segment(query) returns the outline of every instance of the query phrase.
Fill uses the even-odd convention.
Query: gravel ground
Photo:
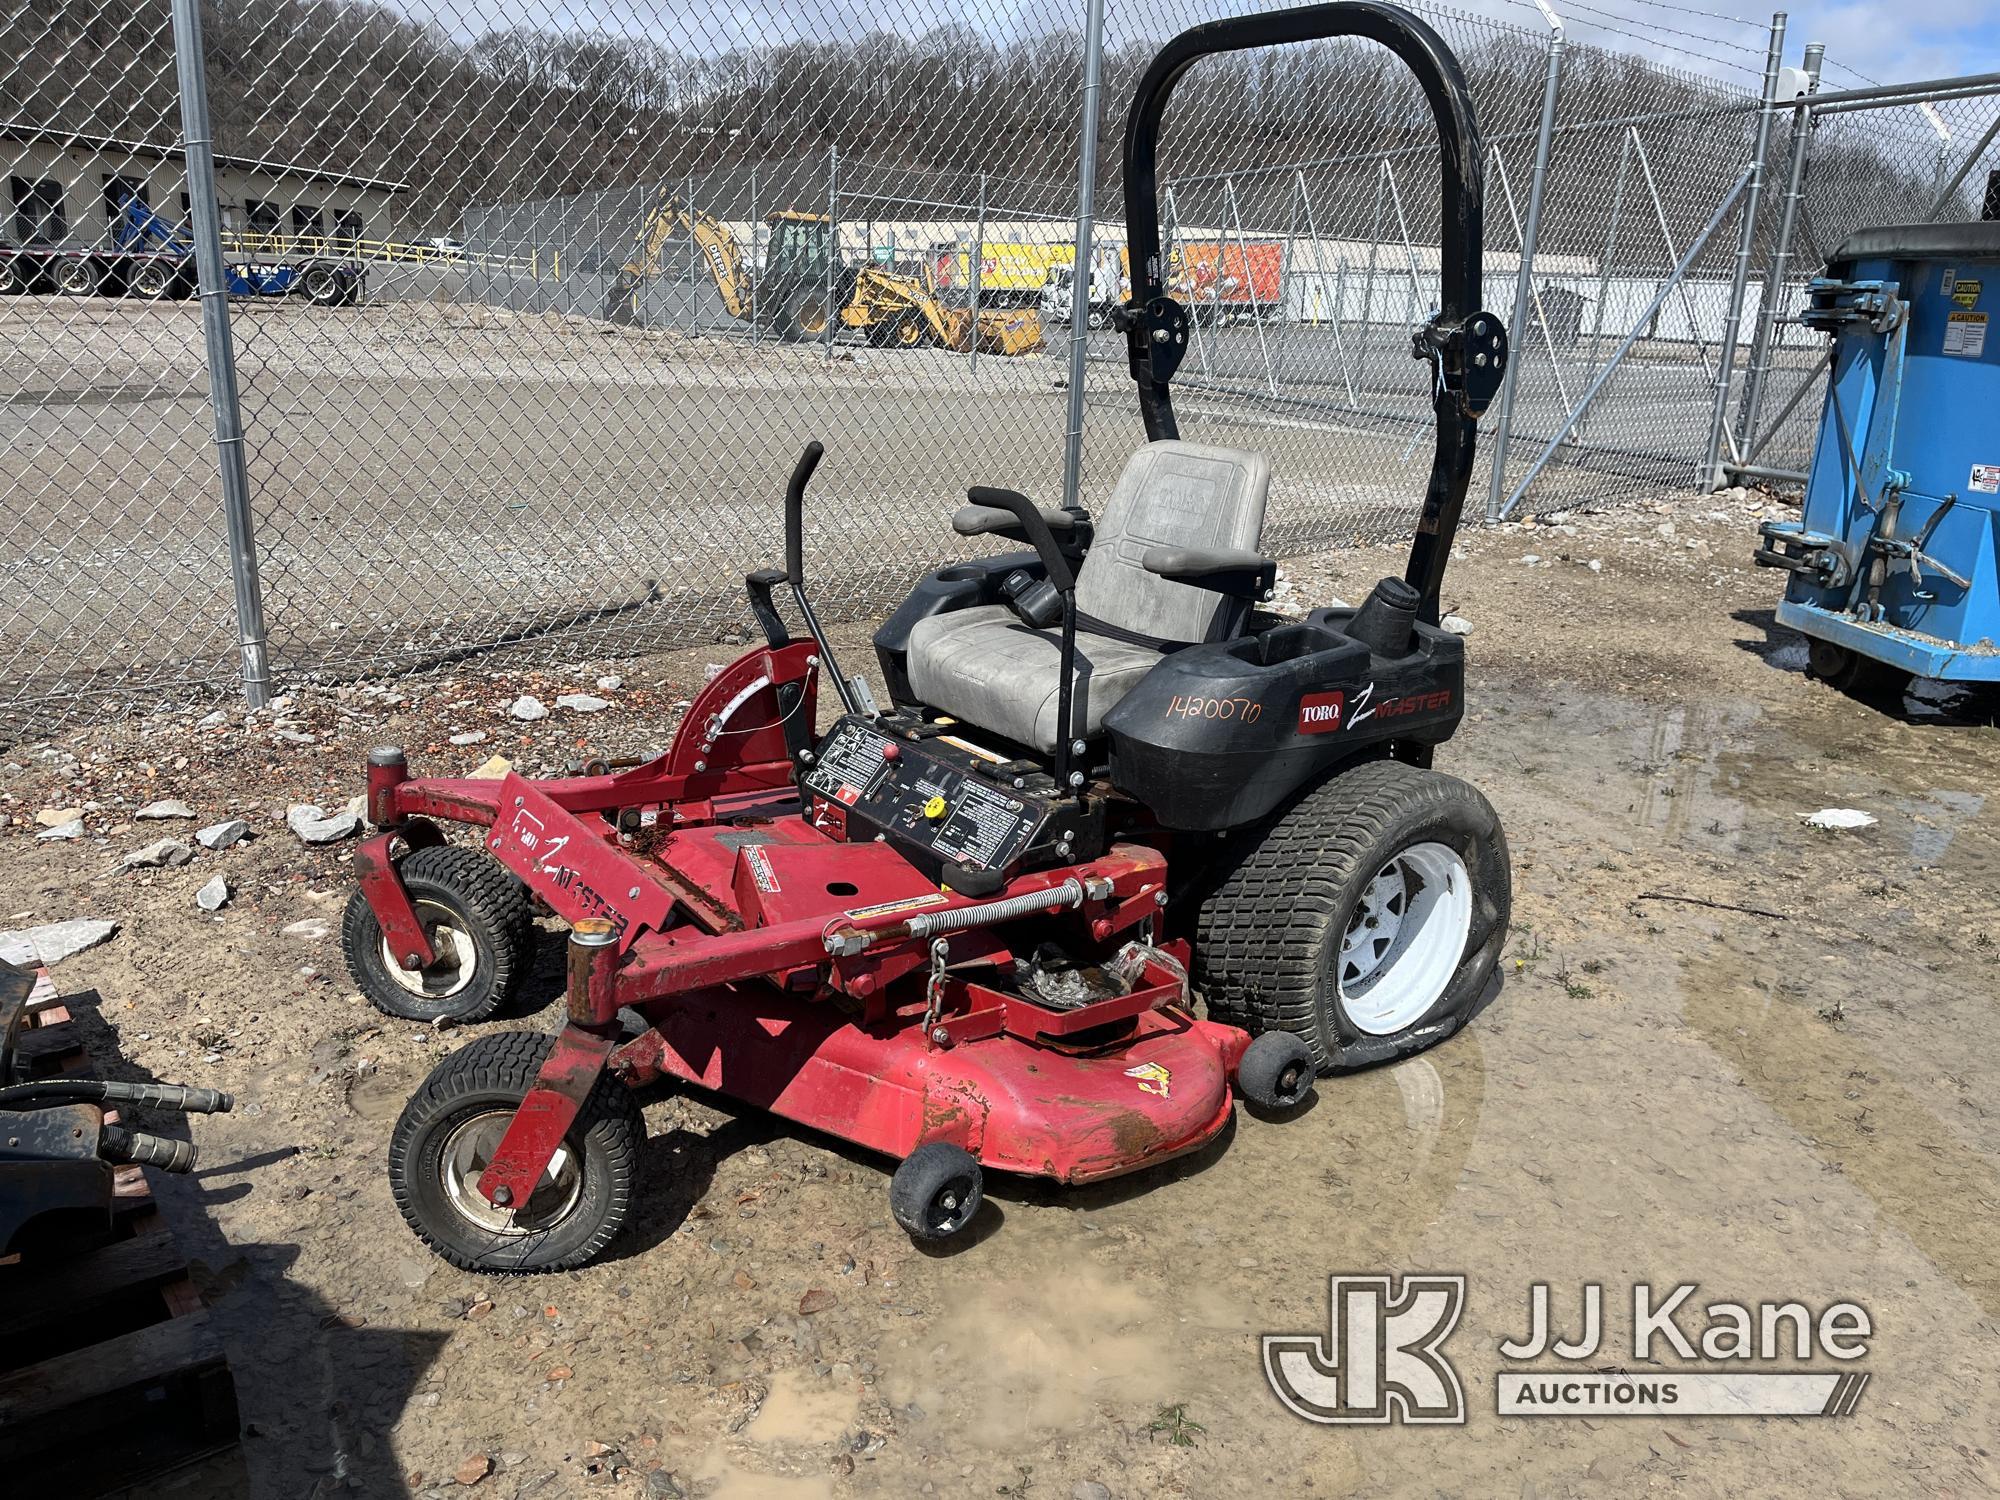
[[[1308,1495],[1973,1495],[2000,1487],[1993,1346],[2000,1309],[2000,1057],[1993,997],[2000,988],[2000,737],[1985,710],[1928,685],[1889,717],[1806,681],[1800,644],[1770,623],[1776,579],[1746,566],[1758,500],[1681,501],[1466,535],[1445,591],[1471,625],[1469,717],[1440,764],[1484,788],[1508,825],[1519,894],[1500,990],[1472,1027],[1423,1058],[1324,1083],[1317,1108],[1282,1124],[1243,1117],[1216,1148],[1126,1181],[1068,1194],[1003,1182],[971,1242],[944,1256],[917,1252],[887,1218],[885,1162],[703,1095],[674,1094],[649,1104],[645,1206],[605,1263],[551,1279],[480,1279],[431,1259],[399,1221],[382,1176],[389,1128],[417,1082],[464,1037],[386,1021],[354,993],[331,935],[351,886],[351,844],[305,847],[283,825],[289,804],[344,805],[372,743],[403,742],[419,772],[465,770],[498,753],[530,771],[658,746],[723,646],[531,668],[476,657],[402,682],[297,687],[275,712],[169,713],[44,740],[29,730],[0,755],[0,927],[105,916],[118,934],[54,970],[125,1073],[232,1088],[238,1112],[195,1123],[205,1165],[160,1191],[223,1330],[243,1403],[248,1492],[259,1496],[426,1495],[706,1497]],[[1702,1283],[1701,1297],[1865,1303],[1875,1319],[1867,1394],[1854,1416],[1824,1420],[1498,1419],[1492,1407],[1498,1340],[1522,1333],[1528,1283],[1551,1282],[1560,1319],[1593,1277],[1614,1307],[1633,1281]],[[1450,1345],[1472,1407],[1465,1429],[1310,1427],[1282,1411],[1259,1375],[1259,1333],[1325,1331],[1331,1272],[1463,1271],[1469,1303]],[[1287,565],[1292,599],[1356,598],[1399,557],[1368,547]],[[127,851],[236,816],[256,837],[173,869],[121,870]],[[561,950],[549,940],[520,1014],[489,1025],[552,1029]],[[612,706],[518,723],[509,703],[593,691]],[[1870,811],[1874,827],[1825,834],[1801,820],[1823,806]],[[37,814],[80,808],[80,839],[37,840]],[[194,820],[136,821],[140,806],[176,797]],[[192,899],[218,873],[233,897],[213,916]]]

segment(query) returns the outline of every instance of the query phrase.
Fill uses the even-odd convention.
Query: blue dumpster
[[[1755,561],[1791,573],[1775,618],[1809,637],[1812,673],[1850,692],[1901,686],[1910,674],[1967,682],[2000,682],[2000,335],[1991,326],[2000,309],[2000,222],[1882,227],[1856,233],[1840,247],[1813,283],[1802,322],[1832,334],[1834,362],[1800,520],[1764,524]]]

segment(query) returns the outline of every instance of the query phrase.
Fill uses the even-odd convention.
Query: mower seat
[[[1149,548],[1256,550],[1261,534],[1270,479],[1269,459],[1260,453],[1174,441],[1150,442],[1131,457],[1103,514],[1094,522],[1094,539],[1077,575],[1077,668],[1074,686],[1076,727],[1085,737],[1097,735],[1108,712],[1176,645],[1232,638],[1250,612],[1247,602],[1157,575],[1143,565]],[[1059,630],[1034,630],[1004,604],[949,611],[921,620],[911,629],[907,659],[911,686],[922,703],[1015,743],[1052,754],[1056,747],[1060,652]],[[1116,629],[1124,639],[1091,629],[1084,616]]]

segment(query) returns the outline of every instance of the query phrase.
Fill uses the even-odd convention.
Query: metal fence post
[[[1099,108],[1105,7],[1104,0],[1088,0],[1082,96],[1082,131],[1078,170],[1078,206],[1071,308],[1067,418],[1062,492],[1064,507],[1079,506],[1087,360],[1088,308],[1092,294],[1093,242],[1099,138]]]
[[[979,177],[975,232],[969,264],[969,337],[968,370],[975,373],[977,368],[979,337],[979,317],[982,292],[983,254],[988,181],[987,174],[982,172]]]
[[[1563,25],[1556,13],[1543,3],[1543,11],[1550,24],[1542,105],[1526,219],[1521,235],[1518,272],[1510,331],[1513,355],[1509,361],[1500,398],[1486,515],[1489,521],[1499,519],[1515,401],[1521,366],[1529,344],[1524,332],[1532,293],[1533,259],[1538,238],[1559,95],[1561,63],[1565,45]]]
[[[1727,429],[1728,405],[1759,212],[1764,165],[1772,129],[1787,19],[1786,13],[1780,11],[1773,16],[1764,75],[1762,107],[1758,113],[1748,186],[1744,197],[1730,295],[1715,380],[1707,441],[1697,483],[1705,494],[1721,487],[1720,457]]]
[[[182,119],[186,171],[209,386],[238,629],[239,667],[246,702],[253,709],[265,707],[270,696],[267,642],[246,465],[239,395],[230,321],[228,271],[223,255],[199,0],[171,0],[171,18]]]
[[[687,257],[687,327],[691,334],[697,328],[698,276],[702,257],[695,231],[695,222],[698,209],[696,200],[693,172],[688,172],[685,181],[685,203],[687,211],[688,234],[686,243]]]
[[[1808,99],[1819,87],[1825,45],[1812,42],[1804,51],[1807,90],[1794,112],[1785,192],[1779,227],[1766,272],[1761,305],[1737,421],[1738,455],[1746,460],[1755,439],[1758,412],[1775,345],[1782,327],[1785,278],[1810,155],[1813,121]]]
[[[834,305],[837,272],[836,268],[841,259],[837,177],[838,169],[837,147],[828,145],[828,227],[829,231],[825,285],[825,317],[823,339],[826,364],[831,364],[837,315]]]
[[[749,173],[749,228],[751,263],[748,269],[748,296],[753,347],[761,342],[756,289],[763,279],[763,266],[758,254],[759,227],[761,222],[758,216],[759,191],[758,168],[753,165]]]

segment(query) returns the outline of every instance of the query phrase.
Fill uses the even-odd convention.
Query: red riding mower
[[[481,1037],[438,1065],[397,1122],[388,1165],[397,1202],[416,1233],[455,1265],[497,1272],[575,1267],[601,1251],[630,1211],[642,1125],[633,1088],[669,1079],[720,1093],[899,1159],[889,1190],[894,1217],[917,1239],[944,1239],[973,1220],[984,1168],[1079,1183],[1131,1172],[1203,1146],[1230,1120],[1232,1085],[1251,1105],[1280,1112],[1303,1101],[1317,1075],[1429,1047],[1462,1025],[1490,978],[1508,926],[1507,845],[1487,800],[1429,765],[1463,715],[1462,641],[1436,627],[1440,581],[1469,477],[1477,418],[1497,390],[1507,354],[1501,322],[1474,307],[1481,271],[1482,152],[1462,73],[1440,37],[1416,17],[1382,4],[1330,4],[1200,26],[1171,41],[1140,82],[1124,136],[1133,298],[1121,314],[1148,435],[1100,516],[1039,508],[1018,493],[974,487],[953,529],[1029,547],[930,573],[874,638],[892,709],[839,671],[802,579],[802,503],[820,446],[808,446],[787,492],[787,566],[746,579],[764,640],[705,685],[667,753],[629,770],[554,780],[412,779],[398,749],[369,756],[369,839],[343,932],[356,983],[391,1015],[481,1020],[506,1000],[526,967],[534,900],[570,923],[567,1022],[555,1038],[518,1032]],[[1436,456],[1405,578],[1383,580],[1359,609],[1317,609],[1294,621],[1264,613],[1276,566],[1258,552],[1270,467],[1262,455],[1178,442],[1168,386],[1188,342],[1188,312],[1163,292],[1155,181],[1156,128],[1176,80],[1203,55],[1338,36],[1379,41],[1415,71],[1442,135],[1442,306],[1413,340],[1434,373]],[[809,638],[792,639],[772,596],[788,587]],[[844,712],[815,734],[819,682],[837,692]],[[483,848],[446,843],[441,821],[482,828]]]

